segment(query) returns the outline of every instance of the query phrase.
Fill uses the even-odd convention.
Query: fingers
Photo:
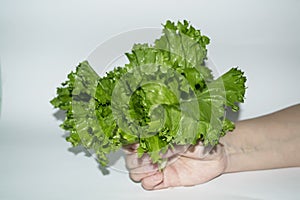
[[[138,182],[139,182],[144,178],[150,176],[154,174],[158,171],[158,167],[156,164],[152,164],[151,160],[149,156],[150,155],[145,154],[140,158],[139,158],[137,153],[134,153],[136,146],[127,147],[125,151],[127,151],[126,162],[126,166],[128,169],[130,173],[130,177],[133,181]],[[133,150],[133,153],[129,153],[132,152]]]
[[[193,159],[198,160],[202,160],[211,159],[212,155],[208,156],[207,155],[213,152],[211,152],[212,147],[206,147],[201,144],[191,146],[183,145],[175,145],[173,149],[168,149],[166,153],[161,155],[163,159],[167,160],[166,165],[162,171],[159,170],[157,164],[153,164],[149,155],[145,154],[139,159],[137,152],[138,145],[130,145],[123,148],[126,154],[126,165],[130,173],[130,177],[133,181],[137,182],[141,182],[143,188],[147,190],[156,190],[183,185],[193,185],[197,180],[190,181],[188,177],[191,173],[185,173],[182,171],[186,165],[185,161]],[[198,161],[191,161],[194,162],[200,162]]]
[[[126,161],[130,171],[130,175],[131,179],[137,182],[141,182],[143,188],[147,190],[156,190],[179,186],[190,186],[206,182],[222,173],[222,168],[224,161],[224,147],[220,144],[216,145],[213,147],[209,147],[198,144],[189,147],[187,151],[185,151],[186,146],[177,146],[173,149],[168,150],[162,157],[167,159],[167,163],[163,170],[159,170],[157,165],[154,165],[151,161],[150,157],[146,154],[139,158],[138,159],[137,153],[128,153],[127,156]]]
[[[158,171],[153,174],[154,175],[148,176],[142,179],[142,187],[147,190],[152,190],[156,188],[154,187],[160,186],[163,181],[164,177],[163,176],[163,172]]]
[[[153,175],[158,172],[156,171],[158,170],[148,170],[148,172],[139,172],[131,171],[130,174],[129,173],[131,179],[136,182],[140,182],[145,178]]]
[[[142,181],[141,180],[158,172],[158,165],[152,163],[149,156],[145,155],[141,158],[137,158],[137,155],[135,154],[131,154],[133,155],[129,155],[126,160],[127,166],[130,172],[130,178],[135,181],[138,182]]]
[[[149,156],[150,155],[145,154],[141,157],[139,158],[137,153],[131,153],[126,156],[126,167],[130,170],[137,169],[135,168],[140,168],[144,166],[152,164],[151,160]]]
[[[169,165],[161,171],[159,171],[156,173],[150,176],[143,178],[141,182],[142,182],[142,187],[147,190],[157,190],[164,189],[168,188],[182,185],[182,184],[179,178],[178,173],[176,169],[177,168],[172,165]]]

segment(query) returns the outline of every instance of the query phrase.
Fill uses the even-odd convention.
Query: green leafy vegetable
[[[219,139],[234,128],[234,123],[225,117],[226,108],[232,108],[233,112],[239,109],[237,103],[244,101],[245,87],[246,78],[241,70],[233,68],[215,80],[211,71],[205,64],[207,53],[206,45],[210,42],[209,38],[203,35],[186,21],[175,23],[167,21],[163,29],[162,36],[151,45],[147,44],[135,44],[130,53],[126,53],[129,63],[122,67],[118,67],[108,73],[103,78],[97,75],[87,61],[80,63],[77,67],[75,72],[71,72],[68,76],[68,80],[57,89],[57,96],[50,101],[54,107],[66,111],[66,117],[61,127],[71,133],[66,139],[75,146],[81,145],[94,151],[103,167],[108,164],[107,154],[121,148],[125,145],[139,143],[138,153],[141,156],[147,152],[154,163],[161,163],[163,154],[174,145],[184,145],[195,144],[200,140],[205,145],[214,145],[218,143]]]

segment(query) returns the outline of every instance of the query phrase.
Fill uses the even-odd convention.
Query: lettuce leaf
[[[175,23],[168,20],[163,27],[162,36],[151,45],[147,44],[135,44],[131,52],[125,53],[130,63],[122,67],[117,67],[101,78],[97,75],[87,61],[80,63],[75,70],[68,75],[68,80],[57,89],[57,96],[50,101],[54,107],[66,111],[66,118],[60,126],[71,134],[66,139],[75,146],[80,145],[95,152],[100,163],[105,167],[108,163],[107,154],[121,148],[125,145],[139,143],[138,153],[140,157],[146,153],[151,157],[153,163],[162,163],[163,159],[162,154],[175,145],[187,145],[196,144],[199,140],[205,145],[216,145],[221,137],[234,128],[234,123],[225,117],[226,109],[231,108],[234,112],[239,109],[238,104],[244,101],[246,77],[242,71],[237,68],[233,68],[215,80],[211,71],[205,64],[207,57],[207,51],[206,47],[210,42],[209,38],[203,35],[186,21]]]

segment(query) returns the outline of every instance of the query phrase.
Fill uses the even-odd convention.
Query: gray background
[[[199,198],[218,199],[299,199],[300,172],[299,168],[248,172],[224,175],[208,183],[194,187],[180,188],[151,192],[144,191],[139,184],[131,182],[127,174],[112,170],[109,176],[102,175],[95,160],[82,153],[76,155],[70,151],[70,145],[64,139],[64,132],[58,127],[59,123],[53,115],[54,111],[48,101],[55,96],[55,88],[66,79],[66,75],[81,61],[87,58],[97,46],[113,36],[125,31],[146,27],[158,27],[168,19],[175,20],[187,19],[212,39],[209,48],[209,56],[213,60],[220,74],[235,66],[239,66],[245,73],[248,79],[247,84],[246,102],[240,107],[239,120],[266,114],[299,102],[300,98],[299,86],[300,82],[300,24],[300,1],[295,1],[193,1],[189,0],[181,1],[156,0],[148,1],[102,1],[88,0],[84,1],[44,0],[0,0],[0,55],[2,83],[2,105],[0,127],[0,199],[6,200],[23,199],[165,199]]]

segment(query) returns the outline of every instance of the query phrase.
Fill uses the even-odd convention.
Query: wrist
[[[225,163],[224,172],[222,173],[229,173],[233,171],[232,168],[232,155],[233,157],[232,149],[230,149],[230,147],[228,143],[225,138],[221,138],[220,142],[223,147],[224,151]]]

